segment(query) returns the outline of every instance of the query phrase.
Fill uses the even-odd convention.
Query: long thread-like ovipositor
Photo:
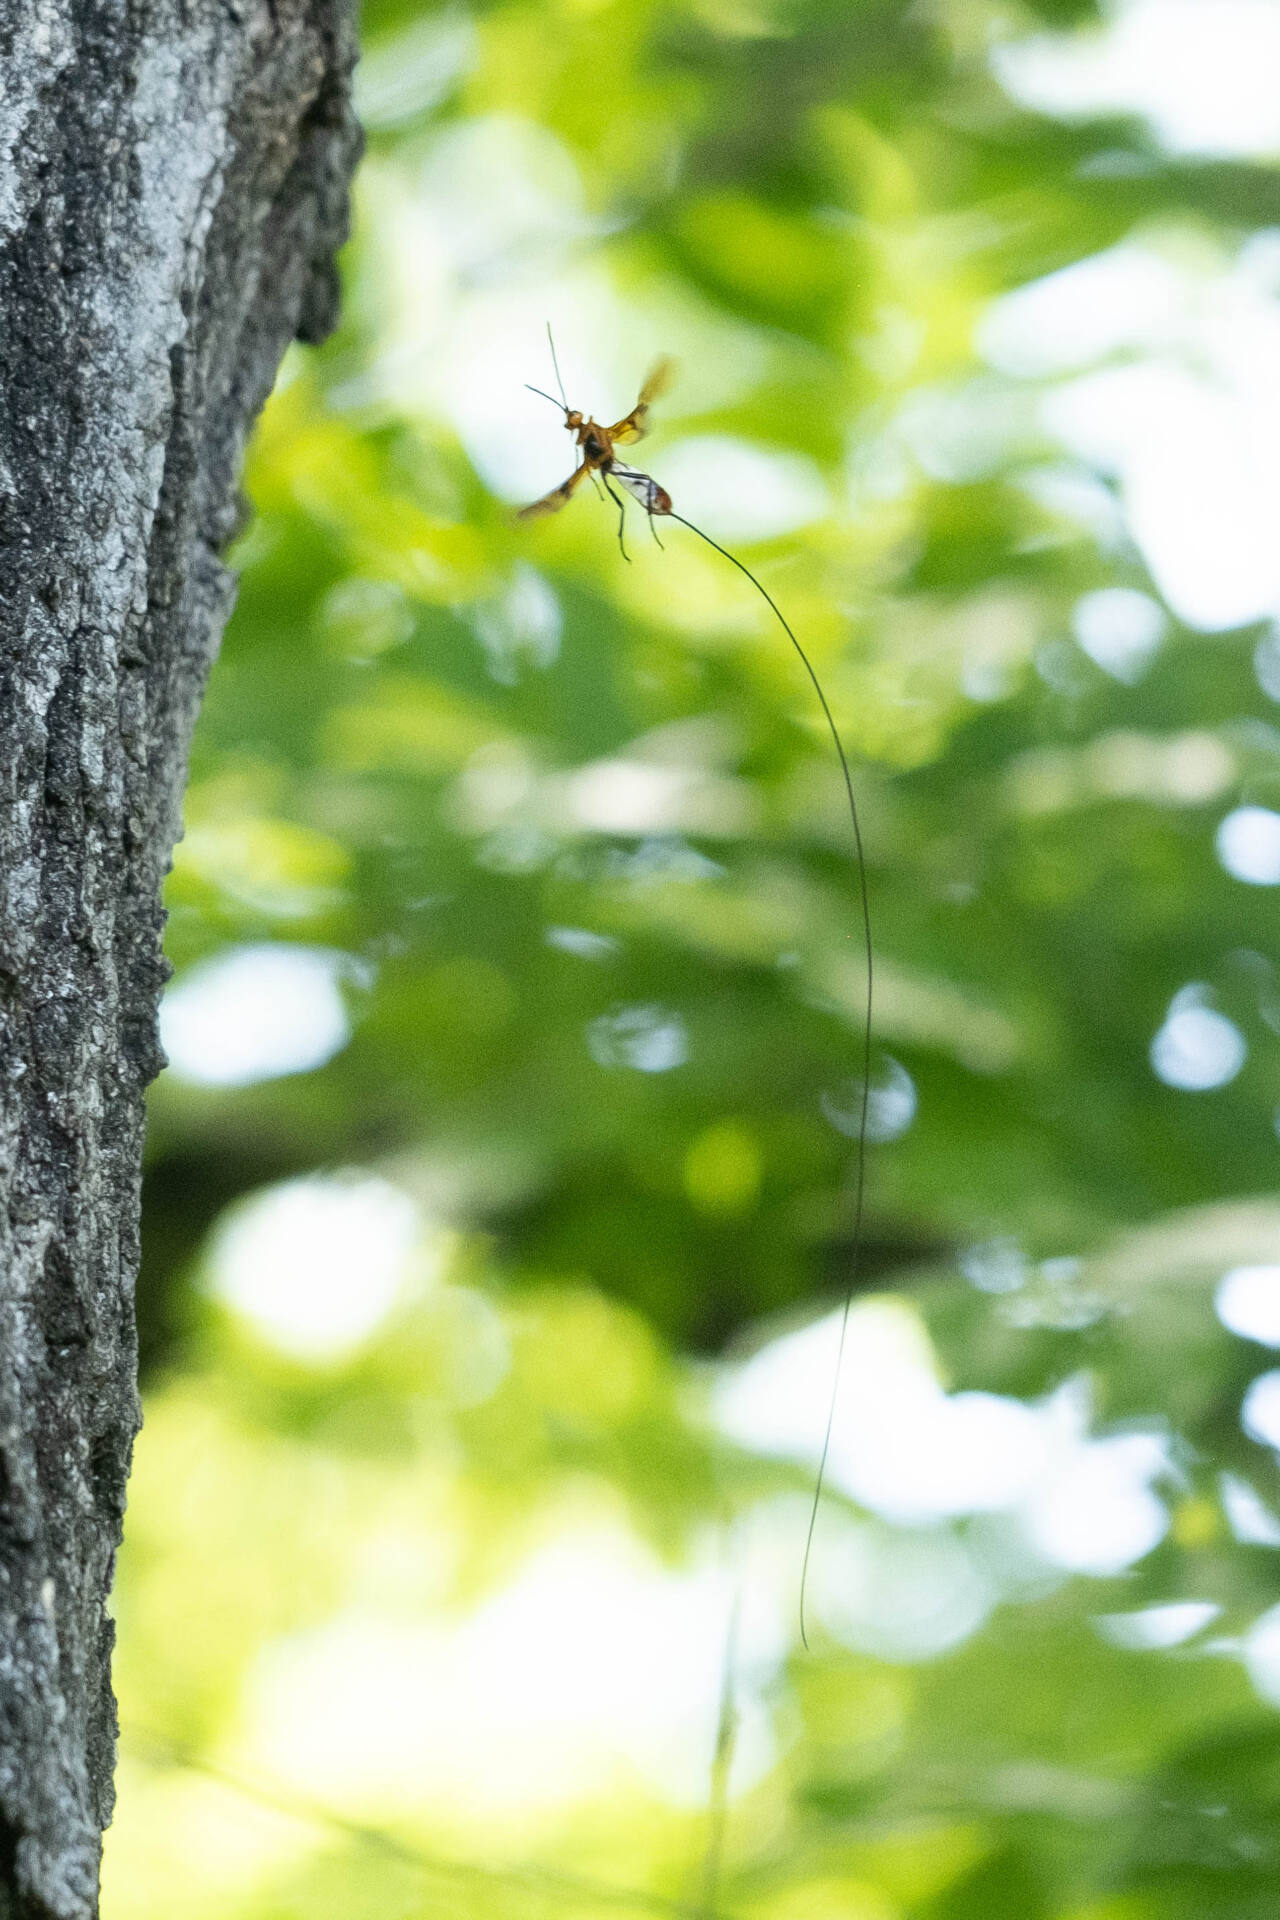
[[[808,1577],[835,1419],[849,1320],[858,1282],[864,1215],[871,1072],[874,966],[868,879],[861,825],[847,756],[826,696],[811,661],[776,602],[750,569],[698,527],[670,509],[667,516],[685,526],[745,575],[772,610],[803,665],[817,696],[840,763],[855,843],[864,944],[865,990],[862,1029],[862,1070],[858,1120],[852,1251],[840,1322],[837,1353],[802,1561],[799,1604],[801,1642],[808,1651],[807,1599]]]
[[[854,837],[864,941],[866,986],[862,1030],[862,1068],[857,1139],[852,1250],[840,1323],[835,1366],[802,1561],[799,1603],[800,1641],[808,1651],[807,1595],[809,1571],[833,1433],[848,1326],[859,1277],[864,1216],[871,1074],[874,970],[868,876],[860,821],[849,763],[832,711],[811,660],[776,602],[751,569],[707,533],[675,511],[669,493],[653,477],[620,461],[615,450],[644,436],[650,405],[671,379],[671,362],[661,359],[649,373],[633,412],[608,428],[568,406],[552,341],[551,350],[562,401],[541,395],[564,408],[565,426],[573,436],[581,461],[567,480],[521,511],[521,518],[555,512],[566,504],[586,474],[598,478],[619,510],[618,540],[625,559],[625,508],[614,482],[635,499],[647,515],[651,531],[656,517],[677,521],[743,574],[770,608],[800,660],[816,695],[839,760]]]

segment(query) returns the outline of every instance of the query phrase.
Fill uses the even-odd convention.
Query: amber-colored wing
[[[557,511],[570,500],[576,488],[590,469],[583,464],[563,483],[529,505],[519,510],[517,518],[530,518]]]
[[[642,386],[636,406],[629,415],[608,429],[610,439],[617,444],[630,444],[642,438],[647,429],[647,416],[652,402],[669,389],[675,372],[675,361],[665,355],[655,363]]]

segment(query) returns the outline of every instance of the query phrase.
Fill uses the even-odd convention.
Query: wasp
[[[561,396],[560,400],[531,385],[529,389],[563,409],[565,427],[574,437],[580,462],[565,481],[519,512],[519,518],[532,518],[562,509],[588,474],[602,485],[619,510],[619,544],[625,559],[625,502],[614,486],[615,482],[637,500],[647,514],[652,532],[654,516],[673,514],[673,504],[669,493],[652,477],[618,459],[616,448],[637,442],[646,435],[650,406],[670,387],[675,365],[669,357],[661,357],[649,371],[632,411],[609,427],[569,406],[565,396],[552,341],[552,355]]]
[[[616,458],[616,447],[636,442],[645,434],[650,405],[670,384],[675,364],[666,356],[657,361],[643,384],[633,410],[609,428],[569,406],[549,325],[547,331],[560,400],[531,385],[529,389],[563,409],[565,428],[574,436],[579,463],[568,479],[520,511],[520,518],[531,518],[560,510],[588,475],[604,487],[619,510],[619,543],[625,559],[625,502],[613,485],[614,481],[643,506],[656,541],[655,517],[666,517],[689,530],[742,574],[768,605],[798,657],[816,695],[840,765],[852,828],[860,899],[865,976],[862,1028],[862,1070],[854,1197],[853,1246],[834,1373],[801,1568],[799,1618],[801,1640],[807,1650],[806,1601],[808,1575],[832,1437],[841,1366],[862,1251],[872,1057],[874,959],[868,879],[862,832],[849,762],[831,709],[811,660],[772,595],[747,565],[703,530],[677,512],[669,493],[652,477]],[[709,1881],[714,1881],[715,1867],[709,1864]],[[707,1912],[715,1904],[709,1894]]]

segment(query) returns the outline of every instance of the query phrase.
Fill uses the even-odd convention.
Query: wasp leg
[[[622,498],[610,483],[607,473],[602,473],[602,478],[605,489],[618,508],[619,516],[618,543],[624,560],[630,561],[630,557],[627,553],[624,540],[625,526],[625,504]]]
[[[665,551],[664,545],[657,534],[655,522],[655,516],[651,511],[647,515],[650,531],[653,538],[660,550]]]

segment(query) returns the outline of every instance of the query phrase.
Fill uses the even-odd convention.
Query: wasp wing
[[[531,504],[519,510],[517,517],[522,519],[536,517],[557,511],[569,501],[577,487],[590,469],[584,465],[578,467],[568,479]]]
[[[651,402],[665,394],[673,383],[676,371],[676,361],[670,355],[663,355],[656,360],[650,369],[639,394],[639,404],[647,407]]]
[[[630,444],[642,438],[647,430],[647,418],[651,404],[670,388],[675,371],[675,361],[664,355],[653,366],[643,384],[635,407],[629,415],[608,430],[610,439],[616,444]]]

